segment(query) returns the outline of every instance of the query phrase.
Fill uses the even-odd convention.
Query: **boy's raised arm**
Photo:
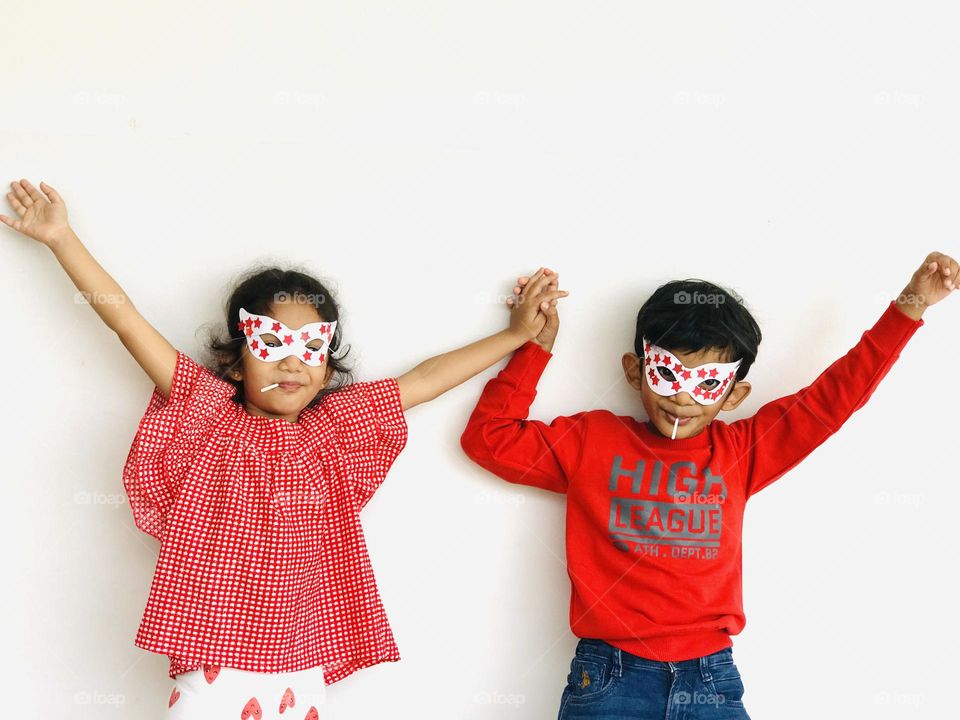
[[[566,491],[570,478],[578,466],[584,443],[586,413],[557,417],[550,423],[528,419],[529,408],[536,395],[537,383],[551,354],[531,339],[518,349],[498,375],[488,381],[461,437],[461,445],[465,453],[476,463],[507,481],[561,493]]]
[[[55,189],[45,183],[40,184],[41,192],[24,179],[10,184],[13,191],[5,195],[18,216],[16,220],[0,214],[0,221],[17,231],[47,246],[52,252],[82,295],[109,328],[116,333],[121,342],[164,395],[169,395],[173,380],[177,356],[177,351],[137,310],[119,285],[91,255],[69,225],[65,203]]]
[[[528,485],[557,492],[564,492],[579,460],[583,443],[584,413],[568,417],[558,417],[548,424],[541,421],[527,419],[530,406],[536,394],[537,383],[550,357],[559,324],[559,318],[554,301],[544,312],[546,319],[538,333],[520,346],[497,376],[488,381],[461,437],[461,445],[466,454],[479,465],[510,482]],[[528,287],[537,283],[539,275],[520,277],[514,291],[518,296],[507,300],[515,314],[523,307],[523,299]],[[554,275],[551,286],[555,285],[559,275]]]
[[[753,416],[729,424],[728,429],[737,448],[738,461],[746,465],[747,497],[766,487],[791,469],[840,428],[853,413],[864,405],[898,357],[905,344],[924,323],[921,318],[925,309],[939,301],[956,288],[953,282],[959,269],[955,260],[939,253],[932,253],[915,273],[899,298],[891,302],[874,326],[865,332],[855,346],[821,373],[811,384],[797,392],[763,405]]]

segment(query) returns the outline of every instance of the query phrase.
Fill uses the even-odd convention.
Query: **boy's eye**
[[[706,380],[701,385],[708,383],[715,383],[708,386],[704,389],[712,390],[716,389],[720,385],[720,381],[714,378]]]

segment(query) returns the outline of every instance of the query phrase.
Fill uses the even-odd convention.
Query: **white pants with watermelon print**
[[[260,673],[213,665],[204,665],[202,669],[180,674],[174,680],[165,720],[325,720],[326,689],[322,667],[287,673]]]

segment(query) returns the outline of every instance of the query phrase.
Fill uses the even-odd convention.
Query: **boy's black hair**
[[[760,328],[737,294],[712,283],[697,279],[671,281],[661,286],[647,299],[638,312],[634,345],[636,355],[643,359],[643,338],[670,351],[683,352],[697,352],[710,349],[727,350],[727,361],[743,360],[737,371],[736,380],[745,380],[749,369],[755,360],[762,337]]]
[[[230,377],[229,371],[240,364],[246,345],[245,335],[240,328],[239,311],[241,307],[253,314],[271,315],[270,305],[287,300],[300,300],[314,306],[324,322],[338,322],[327,352],[327,365],[335,372],[330,382],[308,403],[307,407],[315,405],[326,395],[341,389],[352,381],[352,371],[344,362],[349,347],[337,357],[332,354],[340,348],[343,328],[340,319],[340,310],[331,292],[320,280],[304,272],[272,266],[256,266],[242,274],[230,294],[225,310],[228,338],[223,339],[221,334],[215,330],[208,333],[206,349],[212,360],[207,363],[208,369],[237,388],[232,400],[241,406],[244,400],[243,383]]]

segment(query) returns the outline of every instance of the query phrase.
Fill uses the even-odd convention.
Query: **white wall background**
[[[307,263],[337,287],[362,378],[383,377],[502,328],[508,316],[494,298],[542,263],[558,270],[570,296],[562,302],[562,330],[531,415],[543,419],[600,406],[640,416],[643,409],[620,375],[620,355],[631,347],[635,311],[654,288],[672,278],[703,277],[741,291],[765,332],[749,399],[728,422],[805,385],[858,340],[931,250],[957,255],[959,7],[949,2],[800,3],[308,2],[274,4],[201,0],[125,5],[97,2],[5,5],[0,104],[0,180],[44,180],[61,190],[76,231],[154,325],[181,349],[198,358],[198,326],[216,320],[231,278],[257,259]],[[752,500],[746,516],[744,569],[747,627],[734,643],[753,718],[864,717],[942,718],[955,711],[956,625],[958,299],[936,306],[866,407],[796,469]],[[157,542],[135,529],[122,491],[121,466],[153,386],[91,309],[73,302],[74,287],[47,249],[2,227],[0,246],[6,316],[4,459],[2,668],[6,711],[90,719],[160,717],[170,693],[166,658],[132,646],[156,559]],[[505,483],[475,466],[459,451],[458,436],[483,384],[502,363],[435,401],[409,411],[410,443],[363,516],[377,578],[403,659],[363,671],[329,688],[328,718],[554,718],[576,640],[568,628],[562,497]]]

